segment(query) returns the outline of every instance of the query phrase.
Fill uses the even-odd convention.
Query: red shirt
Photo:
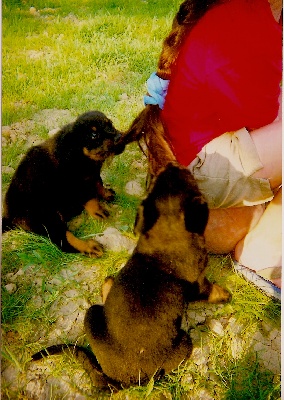
[[[173,69],[162,116],[168,135],[178,161],[182,164],[187,166],[206,143],[225,132],[238,130],[244,127],[251,129],[259,128],[273,122],[277,115],[279,106],[280,83],[282,75],[282,33],[280,25],[274,20],[268,0],[230,0],[225,3],[215,6],[204,15],[189,34],[179,54],[176,64]]]

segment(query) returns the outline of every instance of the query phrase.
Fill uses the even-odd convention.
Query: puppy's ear
[[[207,224],[209,215],[209,211],[208,206],[201,196],[196,197],[192,198],[187,197],[184,202],[184,213],[185,223],[186,229],[190,232],[194,233],[203,234]]]
[[[152,196],[151,195],[146,199],[145,199],[139,207],[138,210],[135,223],[134,229],[134,233],[136,234],[140,233],[144,234],[152,228],[158,219],[159,213],[156,207],[155,203],[156,202],[152,200]]]

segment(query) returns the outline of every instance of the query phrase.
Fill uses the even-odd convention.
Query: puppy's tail
[[[88,373],[94,385],[99,391],[108,392],[114,392],[122,389],[118,382],[114,381],[104,374],[99,364],[97,359],[93,353],[85,347],[79,346],[72,344],[58,344],[46,348],[32,355],[32,360],[37,361],[49,356],[54,355],[62,354],[67,350],[78,360],[83,367]]]
[[[63,353],[65,349],[69,349],[71,351],[73,348],[74,350],[76,346],[71,344],[70,345],[64,344],[60,344],[58,345],[54,345],[40,351],[32,355],[32,359],[33,361],[37,361],[45,357],[47,357],[51,355],[54,355]]]

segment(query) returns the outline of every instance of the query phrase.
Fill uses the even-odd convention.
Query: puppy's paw
[[[89,256],[90,257],[99,257],[103,255],[103,246],[95,240],[93,239],[83,240],[76,237],[75,237],[73,233],[67,230],[66,234],[66,238],[68,243],[71,247],[72,248],[81,253]]]
[[[109,202],[110,202],[114,201],[116,193],[115,192],[113,189],[106,187],[104,187],[104,192],[103,196],[104,200],[105,200]]]
[[[89,213],[88,214],[95,218],[102,219],[104,219],[108,217],[109,216],[109,212],[106,208],[106,207],[101,205],[98,199],[90,199],[84,206],[85,210]]]
[[[84,245],[81,252],[89,256],[90,257],[101,257],[103,254],[103,246],[99,243],[96,241],[92,239],[87,239],[89,240],[84,241]]]
[[[225,289],[216,284],[213,284],[212,287],[210,294],[208,298],[208,302],[211,303],[223,303],[227,302],[231,300],[231,294]]]
[[[100,209],[96,211],[96,212],[93,216],[98,219],[106,219],[109,215],[109,211],[104,207],[100,206]]]

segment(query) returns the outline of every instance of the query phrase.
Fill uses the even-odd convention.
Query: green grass
[[[79,113],[89,108],[100,108],[119,119],[120,124],[125,126],[137,112],[137,105],[142,106],[142,96],[145,80],[155,68],[156,60],[160,50],[160,43],[168,31],[174,10],[172,1],[162,5],[158,2],[149,3],[141,1],[138,8],[132,1],[120,1],[116,3],[109,1],[96,1],[93,5],[90,1],[82,4],[58,2],[45,3],[35,2],[34,6],[41,11],[39,16],[34,16],[29,13],[29,8],[26,4],[12,9],[4,3],[3,12],[3,68],[3,121],[5,125],[18,120],[20,116],[30,116],[37,110],[44,108],[61,108],[74,109]],[[133,101],[120,102],[118,97],[125,92]],[[15,106],[20,100],[22,105],[20,109]],[[56,9],[50,11],[50,6]],[[16,45],[14,39],[16,35],[17,39]]]
[[[241,368],[237,365],[233,364],[225,373],[224,377],[228,382],[229,387],[226,396],[226,400],[245,400],[250,399],[267,400],[278,396],[280,386],[280,382],[273,387],[271,385],[272,376],[270,372],[266,371],[260,371],[258,360],[249,358],[251,359],[246,359]]]
[[[48,137],[49,117],[34,120],[42,110],[69,110],[73,117],[90,109],[99,109],[110,117],[118,129],[125,130],[143,106],[142,99],[145,92],[145,81],[155,69],[162,41],[170,28],[172,20],[180,2],[176,0],[90,0],[36,1],[32,3],[38,13],[30,13],[30,4],[23,0],[4,0],[2,9],[3,23],[2,58],[2,125],[10,126],[16,137],[6,137],[2,150],[2,165],[11,168],[2,173],[2,190],[4,194],[11,179],[12,174],[33,138],[43,140]],[[63,253],[46,238],[15,230],[4,235],[2,243],[2,308],[3,368],[15,368],[17,375],[12,386],[2,379],[2,396],[6,399],[28,399],[27,390],[23,384],[30,369],[30,355],[51,341],[68,340],[60,323],[65,323],[64,316],[57,317],[56,310],[70,302],[78,302],[79,312],[71,338],[81,344],[87,344],[81,325],[80,319],[88,305],[100,302],[100,287],[105,277],[118,271],[129,257],[128,252],[106,252],[102,258],[94,260],[84,256]],[[272,301],[232,271],[230,256],[210,256],[208,275],[209,279],[227,287],[232,293],[232,303],[222,306],[207,306],[213,319],[226,320],[233,316],[243,327],[241,338],[246,344],[239,358],[232,358],[232,343],[235,337],[228,333],[220,337],[212,333],[206,323],[195,323],[187,328],[201,338],[200,346],[210,345],[210,370],[204,372],[191,360],[159,382],[149,382],[148,386],[128,389],[112,397],[118,399],[158,399],[165,398],[177,400],[196,398],[198,391],[205,390],[215,399],[280,399],[279,377],[264,369],[249,344],[250,337],[266,322],[273,328],[280,328],[280,305]],[[114,226],[128,237],[134,238],[132,230],[141,196],[128,195],[125,190],[126,183],[133,180],[145,187],[147,168],[146,160],[136,144],[131,144],[123,154],[113,159],[103,170],[103,178],[116,192],[115,202],[110,207],[110,217],[103,221],[94,220],[84,213],[69,224],[71,228],[79,237],[87,237],[101,232],[109,226]],[[56,382],[50,384],[50,399],[69,398],[59,390],[60,382],[69,382],[68,390],[76,390],[87,399],[94,398],[90,393],[92,388],[87,376],[74,359],[63,356],[38,367],[38,381],[51,378]],[[13,281],[16,286],[10,292],[6,286]],[[67,123],[60,114],[56,124]],[[68,298],[71,290],[75,297]],[[48,365],[47,376],[43,370]]]

